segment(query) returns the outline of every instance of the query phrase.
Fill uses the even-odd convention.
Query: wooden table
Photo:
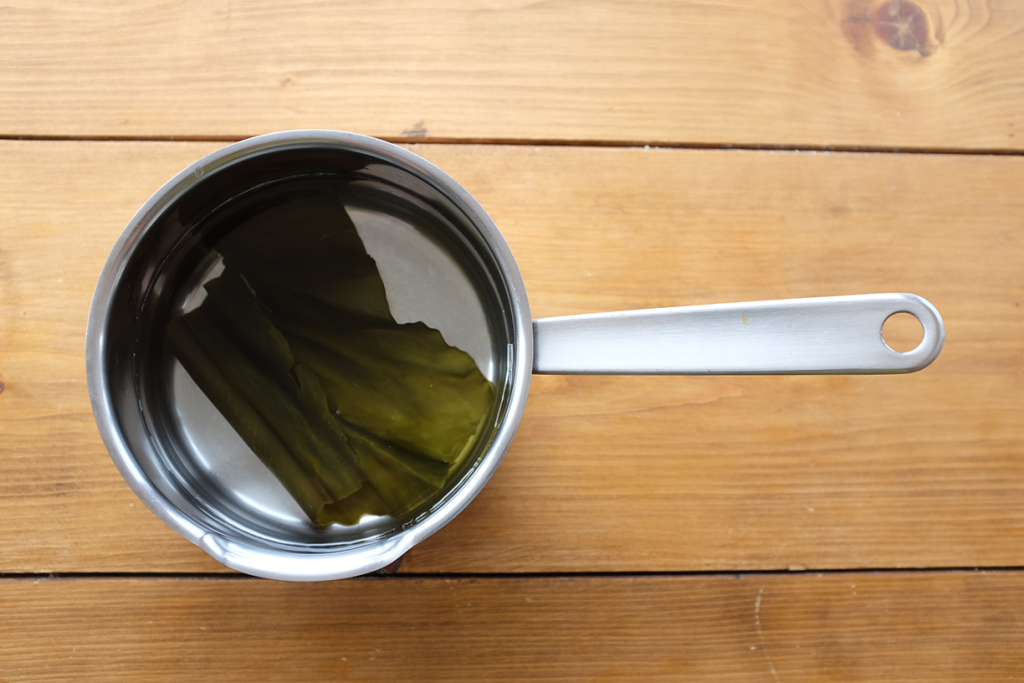
[[[306,681],[594,680],[869,681],[1021,680],[1024,673],[1024,4],[1013,0],[834,0],[326,2],[15,2],[0,6],[0,623],[0,681]],[[408,145],[465,184],[502,228],[522,268],[535,316],[787,297],[910,290],[934,302],[948,325],[945,351],[928,370],[907,376],[713,377],[536,377],[518,438],[494,480],[459,518],[406,556],[393,574],[318,584],[273,583],[229,572],[160,523],[122,482],[97,435],[86,390],[83,343],[89,301],[103,262],[128,218],[168,177],[209,151],[250,135],[295,127],[358,131]]]

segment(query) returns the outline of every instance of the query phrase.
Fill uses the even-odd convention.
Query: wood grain
[[[673,2],[472,0],[449,2],[307,0],[284,4],[267,0],[156,2],[41,3],[19,0],[0,7],[4,38],[0,43],[0,135],[85,136],[176,136],[229,139],[282,129],[316,127],[350,130],[390,138],[632,141],[710,144],[1024,149],[1024,5],[1014,0],[814,0]]]
[[[1024,382],[1023,272],[1024,158],[424,145],[414,147],[466,185],[500,225],[520,263],[535,317],[631,308],[882,291],[911,291],[928,297],[944,315],[948,329],[947,347],[935,365],[916,375],[879,377],[536,377],[517,440],[490,485],[457,520],[405,557],[403,572],[679,571],[808,568],[1016,566],[1024,565]],[[84,377],[83,342],[89,299],[105,257],[128,218],[167,177],[218,145],[194,143],[28,142],[1,142],[0,206],[0,428],[0,572],[135,572],[218,571],[220,567],[157,521],[135,498],[108,459],[93,424]]]
[[[307,680],[390,681],[574,680],[843,681],[911,680],[916,681],[1017,680],[1024,675],[1024,578],[1018,573],[876,574],[667,578],[417,579],[362,580],[306,585],[246,580],[76,580],[0,582],[0,603],[5,617],[0,628],[0,679],[6,683],[56,681],[284,681]]]

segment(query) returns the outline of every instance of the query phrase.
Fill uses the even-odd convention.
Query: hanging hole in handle
[[[911,352],[919,347],[923,341],[924,333],[923,326],[917,317],[907,312],[898,312],[889,316],[884,322],[882,328],[882,340],[892,350],[902,353]]]

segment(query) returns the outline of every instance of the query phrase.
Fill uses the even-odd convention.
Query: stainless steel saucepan
[[[937,358],[944,341],[944,325],[935,307],[916,295],[899,293],[695,306],[532,320],[520,270],[496,226],[469,193],[439,169],[413,153],[383,141],[349,133],[313,130],[269,134],[229,145],[186,168],[155,193],[134,216],[115,245],[99,279],[88,321],[86,356],[90,395],[99,430],[115,464],[143,502],[163,521],[226,566],[261,577],[305,581],[350,577],[383,568],[454,518],[482,489],[506,454],[522,417],[532,373],[692,374],[904,373],[920,370]],[[371,254],[378,262],[396,318],[423,319],[473,356],[500,396],[492,424],[446,487],[424,505],[401,518],[366,518],[355,526],[318,527],[310,524],[273,478],[190,383],[181,368],[156,351],[159,331],[170,317],[192,305],[203,281],[217,272],[217,259],[201,248],[206,217],[219,206],[291,177],[345,177],[346,205]],[[881,333],[886,319],[903,311],[918,318],[924,338],[915,350],[903,353],[888,348]]]

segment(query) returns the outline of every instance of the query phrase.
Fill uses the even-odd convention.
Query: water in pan
[[[400,323],[421,321],[440,332],[447,343],[467,352],[492,384],[507,371],[498,355],[493,325],[482,302],[486,286],[478,270],[467,264],[465,249],[453,244],[449,229],[436,219],[420,221],[416,210],[400,204],[377,185],[346,182],[342,194],[346,209],[383,280],[392,317]],[[173,407],[169,417],[180,457],[177,475],[198,498],[204,498],[221,514],[261,535],[320,541],[328,543],[375,536],[394,528],[397,522],[388,517],[364,516],[357,526],[315,527],[276,478],[267,470],[175,359],[166,361],[168,404]],[[186,312],[200,306],[206,294],[201,285],[219,276],[224,265],[214,251],[211,256],[188,280],[188,285],[176,303],[179,311]]]

